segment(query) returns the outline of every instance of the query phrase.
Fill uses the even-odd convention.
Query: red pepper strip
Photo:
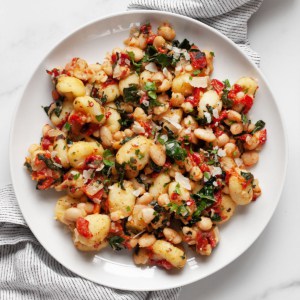
[[[79,217],[76,222],[76,227],[79,234],[86,238],[90,238],[94,236],[93,235],[90,231],[89,228],[89,221],[81,217]]]

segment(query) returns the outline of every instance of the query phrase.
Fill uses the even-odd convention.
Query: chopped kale
[[[119,236],[115,236],[108,238],[108,240],[109,244],[113,250],[117,250],[118,251],[123,249],[124,248],[123,243],[125,241],[124,238],[123,238]]]
[[[253,134],[257,132],[258,131],[262,130],[265,126],[265,122],[261,120],[260,120],[255,123],[255,127],[253,131],[251,133]]]

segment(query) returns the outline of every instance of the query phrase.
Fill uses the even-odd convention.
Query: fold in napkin
[[[29,300],[35,299],[80,300],[84,299],[111,300],[115,299],[126,300],[175,300],[179,297],[180,288],[154,292],[136,292],[124,291],[108,288],[94,283],[80,277],[65,268],[57,262],[46,252],[33,235],[25,222],[17,204],[12,185],[8,185],[0,189],[0,299]],[[250,48],[247,38],[247,22],[251,16],[259,7],[262,0],[169,0],[132,0],[128,8],[143,9],[153,9],[173,12],[195,18],[215,28],[230,38],[242,48],[255,63],[259,65],[259,56]]]

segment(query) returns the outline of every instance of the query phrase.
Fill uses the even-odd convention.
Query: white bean
[[[197,128],[194,132],[195,136],[199,139],[203,140],[207,142],[213,142],[216,138],[216,137],[211,129],[209,129]]]
[[[154,163],[159,166],[163,166],[165,164],[166,160],[166,154],[165,150],[163,146],[159,144],[152,144],[149,150],[150,156]]]

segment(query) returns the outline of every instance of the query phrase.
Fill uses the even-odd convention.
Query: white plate
[[[70,35],[58,44],[42,61],[29,81],[16,112],[11,132],[10,149],[10,160],[12,179],[18,202],[27,223],[36,237],[46,250],[58,261],[76,274],[103,285],[126,290],[158,290],[182,286],[199,280],[219,270],[240,256],[255,240],[261,233],[271,218],[280,197],[286,170],[286,140],[280,115],[274,98],[263,76],[256,66],[241,52],[235,44],[215,30],[193,19],[169,13],[153,11],[135,11],[109,16],[88,24]],[[43,192],[35,190],[35,185],[23,166],[28,147],[32,143],[39,142],[42,126],[49,121],[40,106],[47,106],[51,101],[51,82],[45,71],[59,65],[63,65],[73,57],[81,57],[92,63],[102,60],[106,52],[115,47],[122,47],[122,42],[128,35],[130,26],[150,20],[154,27],[163,21],[168,21],[173,24],[179,40],[186,38],[195,43],[202,49],[210,49],[216,53],[214,78],[229,79],[233,82],[242,76],[247,75],[257,78],[260,85],[251,115],[254,121],[262,119],[267,122],[268,140],[260,156],[259,164],[252,170],[260,182],[263,192],[262,196],[255,202],[246,207],[239,207],[235,216],[226,225],[220,226],[221,240],[211,257],[202,258],[189,251],[189,258],[184,270],[168,272],[155,267],[135,267],[128,251],[114,252],[108,249],[94,255],[82,253],[76,250],[72,243],[70,235],[53,217],[53,210],[59,194],[52,192]],[[247,270],[240,271],[246,274]]]

